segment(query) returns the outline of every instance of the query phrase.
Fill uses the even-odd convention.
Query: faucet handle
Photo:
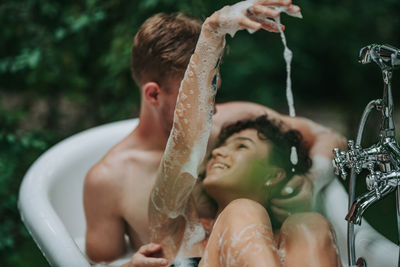
[[[379,181],[380,181],[382,176],[382,172],[378,171],[374,171],[374,165],[373,163],[369,163],[367,166],[367,168],[370,172],[370,174],[366,176],[366,185],[368,190],[370,191],[374,190],[375,191],[375,195],[379,200],[381,197],[381,193],[379,189]]]
[[[347,164],[349,168],[354,168],[354,169],[358,175],[362,170],[362,166],[363,158],[361,151],[361,146],[359,145],[355,145],[355,142],[352,140],[348,140],[348,144],[349,150],[346,155],[348,162],[348,164]]]
[[[340,175],[342,179],[344,179],[345,180],[347,176],[347,172],[345,170],[345,165],[347,161],[346,157],[346,153],[342,151],[341,153],[338,148],[334,148],[333,151],[334,156],[335,156],[333,160],[332,159],[332,164],[334,168],[334,171],[335,175]]]
[[[352,140],[348,140],[348,144],[349,150],[352,150],[350,151],[355,150],[355,148],[354,141]]]
[[[334,148],[333,151],[333,153],[335,157],[336,158],[340,157],[340,152],[339,148]]]
[[[362,170],[362,164],[358,162],[356,162],[354,167],[357,174],[360,174]]]
[[[376,179],[379,174],[377,173],[372,173],[366,176],[366,184],[367,188],[369,191],[374,190],[377,186],[377,179]]]
[[[372,163],[368,163],[367,166],[368,171],[369,170],[371,175],[374,175],[374,164]]]
[[[376,187],[374,186],[378,183],[376,183],[377,173],[380,177],[379,173],[374,171],[374,164],[371,162],[367,164],[367,169],[369,170],[370,174],[366,176],[366,182],[367,188],[368,190],[372,190]]]

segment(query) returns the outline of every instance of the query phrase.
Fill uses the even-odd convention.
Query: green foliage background
[[[47,266],[46,262],[30,238],[20,221],[17,206],[18,189],[24,174],[36,158],[53,144],[75,133],[96,125],[137,116],[139,108],[139,97],[137,89],[130,76],[130,48],[133,36],[142,22],[154,13],[182,11],[190,15],[204,19],[214,11],[234,1],[196,0],[144,0],[140,1],[124,0],[91,0],[73,1],[22,0],[0,2],[0,142],[0,266]],[[344,126],[338,129],[347,137],[354,137],[358,120],[366,103],[370,100],[381,96],[382,81],[377,66],[362,66],[356,62],[359,48],[372,43],[386,43],[400,47],[400,4],[398,0],[300,0],[295,2],[302,7],[304,19],[300,20],[283,15],[282,20],[287,27],[286,33],[289,46],[294,52],[292,80],[298,115],[309,116],[324,124],[335,125],[328,118],[340,121]],[[284,90],[286,73],[282,53],[282,44],[278,35],[264,32],[259,32],[252,35],[240,31],[234,39],[228,38],[229,49],[221,70],[223,82],[217,101],[247,100],[267,105],[287,114],[287,107]],[[395,241],[394,198],[390,198],[367,217],[378,229],[391,239]],[[399,95],[399,74],[395,73],[394,82],[395,105]],[[321,118],[320,113],[329,114]]]

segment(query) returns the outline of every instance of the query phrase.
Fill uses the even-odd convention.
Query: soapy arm
[[[186,225],[186,217],[193,213],[193,206],[189,200],[191,192],[196,182],[198,166],[204,156],[211,125],[211,120],[216,90],[211,84],[217,73],[216,65],[224,46],[224,35],[216,36],[212,32],[207,20],[203,26],[195,52],[192,56],[181,85],[175,110],[173,126],[161,164],[156,182],[150,197],[149,214],[152,241],[162,244],[165,257],[170,261],[174,259],[181,245]]]

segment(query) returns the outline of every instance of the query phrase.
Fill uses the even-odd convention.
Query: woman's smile
[[[219,169],[223,169],[224,170],[229,168],[229,165],[228,165],[224,163],[218,162],[214,162],[216,163],[212,163],[210,167],[210,169],[215,169],[215,168]]]
[[[217,182],[237,184],[238,187],[250,173],[251,175],[254,164],[265,158],[268,148],[266,141],[261,141],[258,137],[256,129],[246,129],[229,137],[223,144],[212,151],[212,157],[207,164],[207,169],[205,183],[211,182],[212,183]]]

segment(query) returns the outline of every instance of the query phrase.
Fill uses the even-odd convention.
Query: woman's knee
[[[238,199],[233,201],[223,210],[214,227],[214,229],[219,229],[220,232],[224,232],[226,238],[230,238],[238,237],[239,239],[244,237],[249,238],[255,233],[264,238],[271,239],[273,235],[270,219],[264,207],[255,201],[247,199]]]
[[[279,260],[276,244],[273,238],[273,234],[268,215],[263,206],[256,202],[248,199],[237,199],[229,204],[221,213],[215,225],[210,238],[207,250],[211,248],[212,243],[214,250],[220,253],[218,257],[228,265],[232,259],[237,263],[236,266],[243,266],[247,264],[250,266],[260,266],[255,263],[250,265],[250,262],[269,262],[262,266],[278,266]]]
[[[289,243],[297,242],[297,240],[303,240],[306,244],[310,245],[314,245],[317,247],[331,246],[335,242],[334,233],[333,229],[330,223],[325,217],[318,213],[314,212],[303,213],[295,214],[291,216],[287,219],[282,227],[282,231],[286,238]]]
[[[284,223],[281,230],[279,247],[285,251],[285,266],[340,266],[340,262],[333,229],[331,225],[327,219],[318,213],[309,212],[311,213],[303,213],[290,216]]]
[[[267,213],[263,206],[253,200],[245,199],[238,199],[231,202],[221,213],[214,226],[213,232],[218,233],[225,239],[234,239],[246,237],[246,239],[251,237],[254,233],[259,233],[261,236],[268,237],[269,240],[273,236],[271,224]]]
[[[301,226],[302,228],[309,229],[317,229],[326,230],[331,228],[331,224],[330,223],[325,217],[320,214],[316,212],[303,212],[305,213],[300,213],[294,214],[288,217],[284,223],[283,226],[284,228],[287,224],[291,227],[296,226]]]

